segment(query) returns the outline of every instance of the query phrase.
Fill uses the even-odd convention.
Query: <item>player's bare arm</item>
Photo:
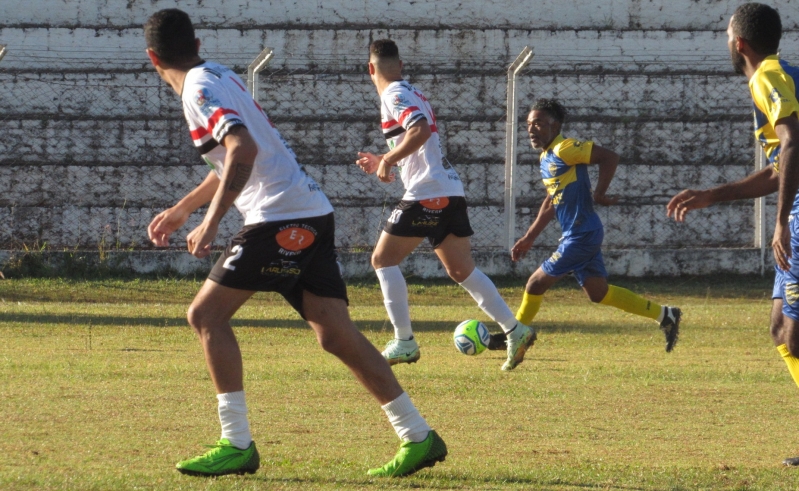
[[[799,120],[795,114],[776,121],[774,129],[780,141],[780,149],[779,162],[780,168],[776,226],[772,244],[775,261],[780,268],[786,271],[791,268],[787,260],[791,257],[790,234],[788,222],[795,195],[799,189],[799,136]]]
[[[187,243],[189,252],[196,257],[201,258],[210,254],[210,245],[217,233],[219,223],[238,197],[249,179],[258,150],[257,146],[245,126],[236,126],[230,130],[221,143],[227,149],[223,173],[203,222],[187,236]]]
[[[359,159],[355,161],[363,170],[369,174],[377,172],[378,178],[383,182],[391,182],[393,179],[390,169],[394,166],[401,160],[417,151],[425,144],[432,134],[432,132],[426,119],[421,119],[412,125],[406,132],[402,142],[393,149],[387,153],[382,155],[377,155],[367,152],[358,152]]]
[[[548,194],[542,204],[535,220],[523,237],[518,240],[511,249],[511,257],[512,261],[517,261],[523,258],[532,247],[537,238],[555,216],[555,209],[552,203],[551,198]]]
[[[148,235],[151,241],[158,247],[165,247],[169,245],[169,236],[182,226],[193,212],[211,201],[219,185],[219,180],[214,172],[210,172],[205,180],[182,199],[174,206],[158,214],[152,221],[148,227]]]
[[[618,154],[606,148],[594,145],[592,149],[590,164],[598,164],[599,171],[597,183],[593,196],[594,202],[600,205],[606,206],[615,205],[618,201],[618,197],[606,196],[607,190],[615,174],[620,158]]]
[[[740,180],[705,190],[687,189],[682,191],[673,197],[667,205],[667,216],[672,217],[678,222],[683,222],[688,211],[705,208],[713,204],[721,202],[756,198],[768,195],[777,191],[779,186],[779,175],[771,165]]]

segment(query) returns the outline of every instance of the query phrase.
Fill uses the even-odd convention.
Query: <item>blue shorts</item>
[[[775,279],[772,298],[778,298],[783,299],[782,313],[786,316],[796,321],[799,321],[799,220],[794,219],[792,215],[789,220],[789,226],[791,237],[791,246],[792,256],[789,261],[790,267],[789,271],[784,271],[775,266]]]
[[[542,263],[541,267],[548,276],[559,277],[569,273],[573,273],[581,287],[588,277],[607,277],[601,249],[605,231],[601,228],[593,231],[562,237],[557,251],[548,259]]]

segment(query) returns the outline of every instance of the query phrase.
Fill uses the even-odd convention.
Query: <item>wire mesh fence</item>
[[[149,249],[145,228],[152,218],[200,183],[207,173],[188,135],[178,95],[148,66],[142,52],[101,53],[118,57],[112,70],[79,53],[12,51],[0,62],[0,125],[5,136],[0,141],[0,249],[44,248],[59,249]],[[686,57],[639,64],[634,58],[586,59],[537,55],[519,76],[518,185],[515,190],[517,238],[532,221],[545,194],[537,167],[537,153],[530,148],[523,122],[530,104],[539,97],[556,97],[571,111],[563,133],[580,139],[590,139],[621,154],[622,160],[609,193],[621,197],[617,206],[598,209],[606,228],[606,248],[690,247],[752,247],[754,234],[753,203],[741,202],[696,212],[697,219],[679,226],[665,219],[665,202],[684,187],[705,187],[743,177],[753,169],[750,104],[744,78],[731,75],[728,60]],[[337,246],[351,250],[371,250],[390,211],[404,193],[400,183],[384,184],[353,165],[358,151],[385,152],[387,148],[380,129],[379,97],[367,73],[365,60],[353,64],[332,53],[299,54],[276,51],[269,65],[259,75],[257,98],[294,150],[299,161],[320,184],[337,209]],[[504,204],[506,89],[508,59],[476,56],[457,60],[442,55],[406,60],[405,77],[424,92],[435,110],[444,153],[464,182],[477,249],[504,249],[505,208]],[[208,52],[207,58],[228,64],[242,75],[259,50],[248,53]],[[232,211],[223,223],[215,245],[220,246],[239,228],[242,219]],[[172,247],[184,247],[184,235],[203,218],[200,209],[176,235]],[[536,244],[545,247],[555,246],[561,231],[553,224]]]

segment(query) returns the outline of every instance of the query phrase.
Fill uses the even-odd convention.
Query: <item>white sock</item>
[[[375,271],[379,280],[384,299],[384,303],[389,317],[395,329],[395,336],[397,339],[408,340],[412,338],[413,334],[411,324],[408,300],[407,286],[404,278],[398,266],[391,266],[377,269]]]
[[[400,439],[407,440],[417,443],[424,441],[427,437],[431,429],[412,402],[405,391],[400,396],[382,407]]]
[[[221,438],[227,438],[233,446],[243,450],[248,448],[252,440],[247,417],[247,410],[244,391],[238,391],[236,392],[217,394],[219,417],[222,429]]]
[[[502,327],[503,331],[507,333],[515,327],[517,323],[516,318],[500,295],[497,289],[491,280],[483,273],[479,269],[475,268],[471,275],[460,284],[474,299],[480,308]]]
[[[661,312],[656,322],[659,324],[662,323],[666,315],[666,311],[667,307],[664,305],[662,306],[661,307]]]

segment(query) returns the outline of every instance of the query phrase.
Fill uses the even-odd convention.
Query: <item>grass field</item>
[[[767,333],[771,285],[769,279],[730,277],[617,282],[659,301],[683,307],[682,338],[673,353],[665,354],[663,337],[653,322],[590,303],[569,279],[549,293],[536,322],[540,340],[516,372],[500,372],[504,354],[491,351],[476,357],[462,356],[452,345],[451,332],[461,319],[487,319],[464,291],[450,282],[410,282],[412,313],[423,356],[419,364],[395,366],[395,373],[427,419],[447,441],[450,452],[447,461],[409,478],[388,481],[367,479],[364,471],[391,459],[399,443],[378,406],[333,357],[320,351],[310,330],[279,297],[258,294],[235,318],[236,331],[242,347],[251,424],[263,461],[257,474],[210,479],[182,476],[174,470],[175,461],[200,453],[219,436],[216,401],[199,345],[185,321],[185,309],[200,283],[186,280],[97,281],[39,280],[0,280],[0,431],[0,489],[486,489],[586,490],[797,489],[799,470],[781,467],[781,459],[798,454],[799,394]],[[351,314],[370,340],[380,346],[392,336],[376,281],[351,285]],[[523,282],[504,280],[498,283],[512,308],[517,307]]]

